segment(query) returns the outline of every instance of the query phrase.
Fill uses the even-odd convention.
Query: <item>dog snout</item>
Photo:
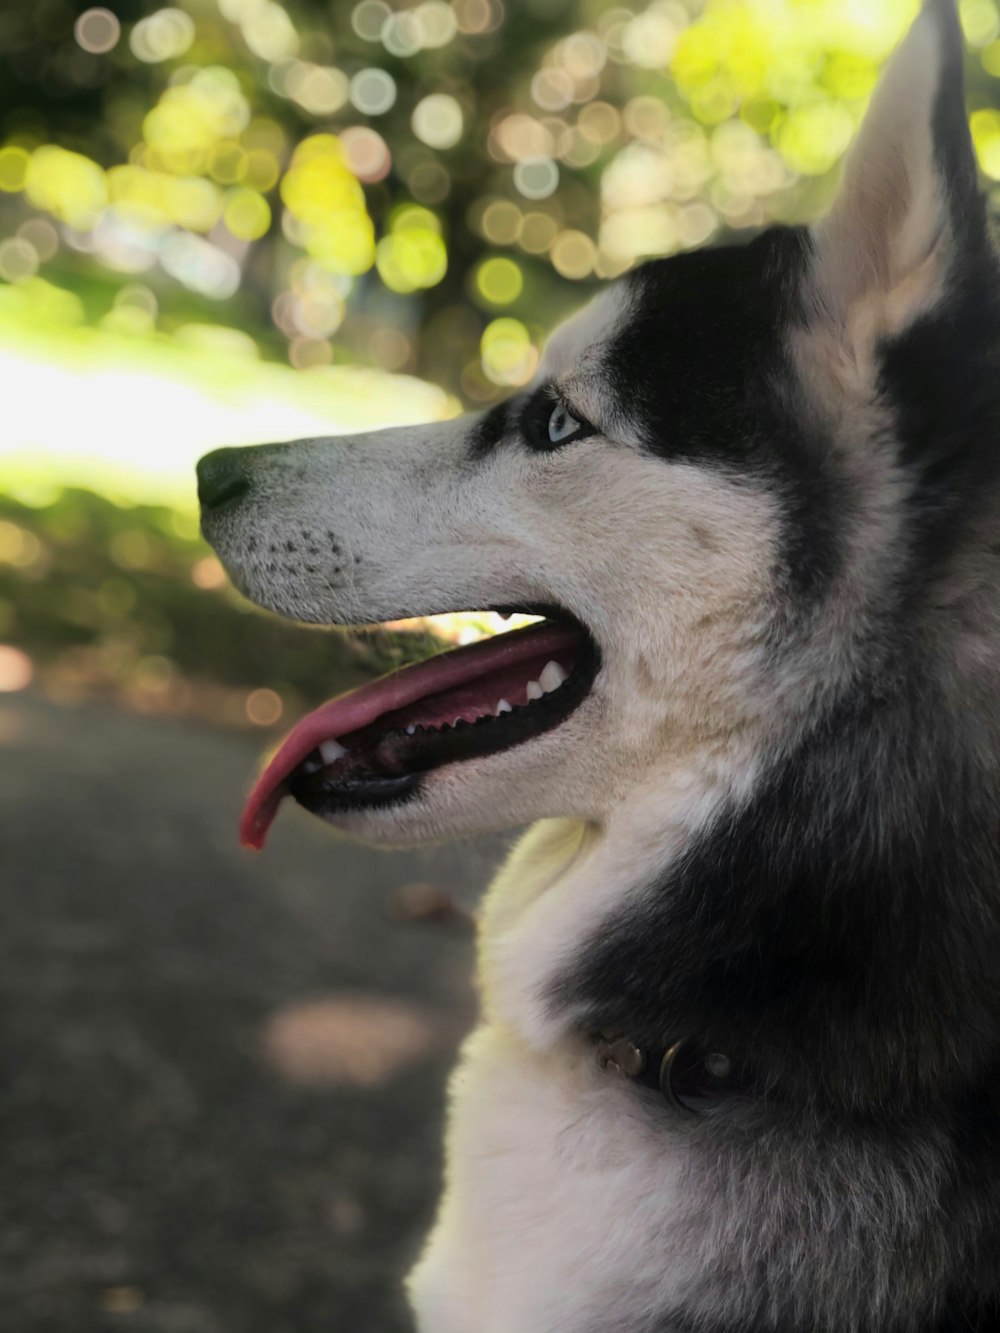
[[[204,511],[215,510],[242,497],[252,487],[246,456],[250,450],[238,448],[222,448],[207,454],[197,463],[198,499]]]

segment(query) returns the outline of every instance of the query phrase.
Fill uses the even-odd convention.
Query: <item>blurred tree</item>
[[[84,397],[97,424],[83,442],[97,461],[111,418],[126,449],[142,414],[169,412],[174,433],[208,407],[202,382],[169,408],[175,378],[143,379],[143,365],[198,357],[258,351],[305,371],[337,361],[414,372],[479,406],[531,378],[545,331],[600,283],[647,255],[675,253],[772,220],[805,220],[825,207],[842,156],[884,60],[914,13],[919,0],[639,0],[627,5],[571,0],[279,0],[0,0],[0,321],[12,349],[31,330],[91,324],[114,332],[104,356],[127,360],[122,335],[139,344],[129,376],[102,378],[99,394],[79,394],[86,356],[66,382],[67,412],[47,415],[45,428],[72,431]],[[20,688],[30,678],[57,698],[108,695],[144,707],[270,725],[373,670],[433,649],[423,627],[358,643],[247,615],[186,515],[69,492],[0,503],[0,688]],[[969,57],[971,126],[986,180],[1000,181],[1000,17],[996,0],[960,0]],[[340,428],[362,416],[373,386],[356,383],[351,406],[344,376],[291,377],[295,402],[328,393],[340,404]],[[219,356],[208,378],[224,393],[245,397],[246,357],[228,389]],[[37,444],[30,401],[21,428],[23,449]],[[165,445],[136,429],[137,450]]]
[[[210,0],[17,3],[8,0],[0,21],[0,278],[20,290],[0,296],[35,308],[45,319],[102,321],[137,336],[193,323],[228,324],[301,369],[341,359],[418,372],[476,404],[531,378],[542,333],[570,305],[641,257],[694,247],[736,228],[810,216],[821,208],[881,64],[917,8],[917,0],[846,6],[839,0],[657,0],[635,7],[563,0],[429,0],[416,3]],[[985,173],[1000,180],[1000,113],[995,108],[1000,42],[997,0],[961,0],[962,21],[972,49],[973,130]]]

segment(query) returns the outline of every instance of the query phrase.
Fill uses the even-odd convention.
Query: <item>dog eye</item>
[[[571,415],[563,404],[557,404],[548,420],[548,438],[550,443],[557,444],[564,442],[583,429],[583,424]]]
[[[594,434],[594,428],[585,420],[575,416],[553,390],[551,386],[545,386],[530,397],[521,408],[518,419],[524,442],[530,448],[539,452],[552,452],[566,444]]]

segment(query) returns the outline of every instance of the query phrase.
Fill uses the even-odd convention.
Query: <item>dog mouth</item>
[[[488,756],[529,741],[560,725],[588,695],[599,667],[599,652],[590,634],[579,621],[559,609],[504,607],[501,614],[520,611],[544,617],[540,622],[462,647],[447,650],[423,662],[399,669],[325,704],[302,719],[283,742],[250,793],[241,821],[241,842],[259,851],[282,802],[288,794],[310,812],[323,816],[402,803],[415,795],[425,775],[443,766]]]

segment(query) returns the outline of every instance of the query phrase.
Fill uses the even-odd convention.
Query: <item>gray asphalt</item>
[[[407,885],[429,881],[471,907],[502,849],[497,842],[393,855],[348,845],[295,807],[284,810],[262,857],[238,849],[235,832],[240,799],[261,739],[96,708],[60,708],[23,696],[4,696],[0,701],[0,1324],[3,1333],[399,1333],[409,1329],[399,1281],[418,1249],[438,1187],[444,1086],[457,1044],[474,1019],[471,937],[450,925],[408,920],[404,908],[423,899]]]

